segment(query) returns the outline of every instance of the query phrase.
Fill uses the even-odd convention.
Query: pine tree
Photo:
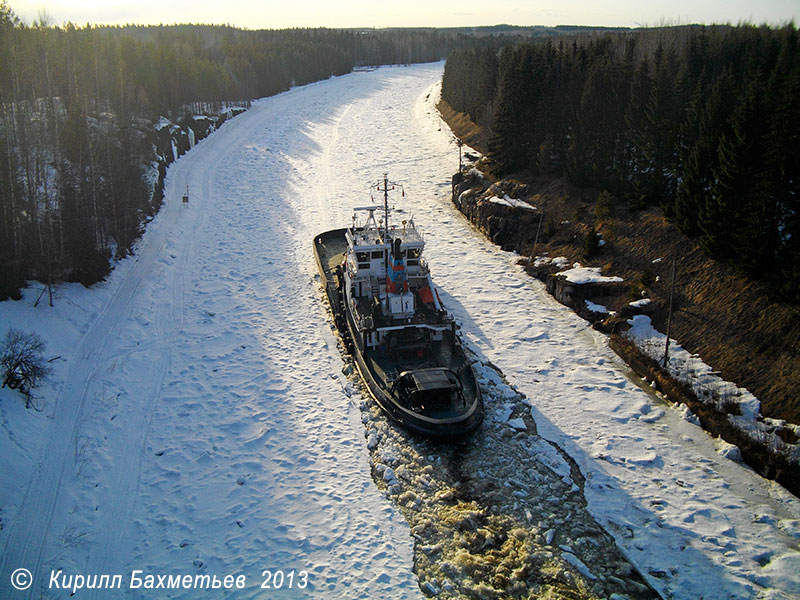
[[[8,140],[0,135],[0,301],[10,297],[20,299],[19,289],[24,285],[24,265],[19,254],[19,243],[18,236],[20,232],[14,198],[20,195],[19,185],[15,172],[15,162],[9,148]]]

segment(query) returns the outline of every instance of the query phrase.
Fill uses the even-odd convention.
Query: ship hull
[[[371,395],[386,414],[412,432],[436,439],[447,439],[461,437],[480,427],[483,417],[483,406],[480,390],[472,367],[467,360],[455,332],[449,332],[431,348],[408,359],[399,358],[367,347],[364,342],[364,332],[357,327],[352,314],[347,307],[340,268],[347,246],[344,229],[336,229],[316,236],[314,242],[314,254],[336,325],[353,356],[360,375]]]

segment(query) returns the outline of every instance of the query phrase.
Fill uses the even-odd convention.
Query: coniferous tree
[[[496,51],[492,48],[485,48],[479,50],[477,58],[478,62],[477,73],[477,79],[475,83],[476,91],[476,97],[474,111],[474,119],[479,123],[488,127],[491,132],[491,122],[493,115],[493,103],[497,81],[497,73],[498,67]]]
[[[488,151],[498,175],[522,169],[568,177],[575,183],[603,187],[626,199],[632,208],[655,204],[688,235],[697,236],[708,254],[728,261],[752,277],[778,278],[785,297],[798,298],[800,291],[800,244],[798,192],[800,153],[800,57],[795,26],[781,28],[745,26],[685,27],[642,31],[604,38],[574,38],[571,43],[511,45],[501,51],[498,92],[494,102],[494,135]],[[475,61],[460,61],[464,81],[468,80]],[[459,87],[466,104],[475,93],[471,85]],[[465,54],[457,51],[447,62],[454,61]]]
[[[496,112],[494,120],[494,136],[488,145],[493,168],[498,174],[507,174],[524,168],[525,164],[524,148],[520,134],[521,124],[519,119],[522,105],[521,88],[520,90],[521,76],[518,64],[513,55],[513,51],[509,49],[501,57]]]
[[[654,205],[663,204],[665,200],[671,200],[674,193],[674,176],[677,162],[675,153],[680,112],[678,100],[679,94],[675,73],[674,58],[659,47],[655,53],[653,73],[649,96],[639,117],[639,127],[634,136],[635,154],[633,185],[633,193],[640,203]]]
[[[538,134],[535,143],[535,172],[546,174],[557,174],[562,172],[566,153],[566,139],[565,135],[568,110],[564,103],[566,75],[566,70],[564,66],[564,46],[562,42],[557,48],[549,43],[546,48],[546,58],[541,88],[541,97],[536,117],[536,130]]]
[[[701,226],[703,233],[699,241],[712,256],[721,259],[730,259],[743,254],[742,244],[754,237],[761,237],[762,227],[758,222],[765,217],[772,219],[763,213],[763,206],[759,206],[758,176],[763,166],[763,152],[762,139],[763,131],[760,94],[762,85],[758,79],[754,79],[731,117],[729,129],[721,136],[718,151],[718,165],[715,171],[711,192],[706,202],[706,209]],[[759,252],[757,248],[750,248],[754,252]]]
[[[774,272],[783,279],[779,285],[787,297],[800,301],[800,154],[797,150],[800,146],[800,46],[794,25],[785,27],[782,51],[770,78],[767,95],[772,101],[768,131],[765,141],[766,150],[761,192],[766,199],[773,198],[775,202],[775,264]]]
[[[568,174],[571,180],[586,185],[598,185],[608,187],[614,181],[615,171],[616,145],[618,141],[618,134],[622,127],[623,114],[618,101],[618,91],[613,66],[605,56],[600,56],[587,75],[574,123],[570,136],[571,141],[568,153]]]
[[[518,87],[520,102],[518,121],[518,133],[520,145],[522,168],[531,170],[535,170],[538,151],[538,140],[540,133],[537,129],[538,115],[540,108],[542,84],[544,77],[544,58],[540,48],[526,43],[521,49],[520,70],[523,75]]]
[[[646,157],[640,143],[645,134],[645,111],[650,99],[652,87],[649,61],[645,58],[637,67],[631,82],[629,97],[624,117],[627,130],[622,156],[622,185],[630,208],[640,208],[646,204],[646,198],[641,196],[641,188],[636,183],[643,175],[646,163]]]
[[[15,199],[20,193],[19,185],[15,173],[15,162],[9,148],[8,140],[0,135],[0,266],[0,301],[10,297],[19,298],[19,289],[24,283],[24,266],[19,253],[19,240],[20,230]]]
[[[423,30],[395,30],[360,32],[325,30],[243,31],[229,27],[188,25],[172,26],[79,27],[69,22],[59,28],[42,19],[29,27],[18,20],[5,0],[0,0],[0,224],[0,297],[17,294],[17,283],[25,279],[65,277],[90,283],[107,273],[109,252],[124,256],[141,230],[144,217],[153,212],[152,195],[159,190],[145,181],[143,166],[153,163],[151,124],[163,116],[192,125],[185,117],[192,111],[218,111],[223,103],[271,95],[297,85],[350,72],[357,56],[363,64],[439,60],[454,46],[477,47],[477,37]],[[482,97],[476,106],[492,117],[492,52],[480,50]]]
[[[701,222],[707,222],[706,229],[712,229],[716,226],[714,206],[711,202],[712,186],[718,171],[719,157],[719,145],[721,133],[726,129],[731,110],[730,99],[734,90],[733,78],[728,70],[717,77],[711,86],[706,86],[702,82],[698,84],[694,101],[687,114],[682,136],[686,141],[681,151],[681,179],[676,192],[674,211],[676,222],[683,232],[692,236],[700,236],[702,229]]]

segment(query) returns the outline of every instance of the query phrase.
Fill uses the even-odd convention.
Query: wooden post
[[[48,275],[48,279],[47,286],[49,298],[49,305],[51,308],[54,306],[53,301],[52,289],[51,258],[49,243],[48,244],[47,255]]]
[[[540,212],[540,217],[536,232],[534,244],[530,254],[529,261],[528,265],[529,269],[532,268],[535,258],[535,251],[538,243],[538,239],[543,218],[543,212]]]
[[[670,335],[671,329],[671,324],[673,309],[674,290],[675,286],[676,267],[677,259],[673,259],[672,266],[672,273],[669,300],[668,321],[667,319],[666,337],[665,350],[663,362],[664,364],[664,368],[668,368],[669,350]]]

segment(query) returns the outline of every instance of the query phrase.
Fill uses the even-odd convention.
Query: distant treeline
[[[675,27],[504,46],[499,52],[493,48],[455,50],[448,58],[444,73],[442,96],[455,110],[468,113],[486,131],[491,167],[501,176],[521,171],[544,175],[563,176],[577,184],[609,191],[618,203],[634,210],[649,205],[659,205],[686,235],[697,237],[709,255],[735,265],[741,272],[774,285],[787,300],[800,301],[800,52],[797,29],[791,24],[781,28],[747,26]]]
[[[185,25],[104,27],[21,23],[5,0],[0,0],[0,299],[17,296],[26,279],[96,282],[107,274],[111,255],[124,256],[141,233],[146,218],[157,210],[161,202],[153,171],[153,124],[163,115],[177,122],[199,106],[218,111],[221,106],[275,94],[291,87],[350,72],[355,66],[423,62],[443,59],[453,48],[477,45],[481,36],[552,35],[552,28],[532,31],[509,28],[488,31],[416,29],[366,30],[299,29],[250,31],[224,26]]]

